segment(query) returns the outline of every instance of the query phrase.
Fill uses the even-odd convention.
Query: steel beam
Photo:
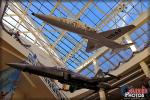
[[[106,16],[102,21],[97,24],[96,29],[100,30],[101,29],[107,24],[114,18],[115,18],[115,16],[119,14],[121,11],[125,9],[125,7],[133,0],[131,0],[127,2],[121,1],[120,2],[116,8],[112,10],[112,12],[106,15]]]
[[[140,65],[143,71],[147,78],[148,76],[150,79],[150,70],[147,64],[143,61],[139,63],[141,64]]]
[[[100,67],[99,67],[97,63],[97,59],[93,59],[94,71],[95,75],[97,73]]]
[[[54,56],[57,54],[53,54],[53,53],[50,49],[49,45],[48,45],[41,40],[44,40],[40,34],[38,34],[38,30],[36,33],[33,29],[33,28],[30,27],[32,26],[29,26],[26,19],[28,18],[28,17],[23,14],[25,13],[21,14],[20,15],[20,11],[19,13],[18,10],[14,7],[12,6],[14,5],[10,5],[12,9],[13,10],[14,10],[17,16],[21,19],[22,19],[25,25],[35,37],[41,45],[41,47],[43,47],[48,54],[49,56],[53,58],[53,60],[56,60],[54,61],[58,63],[61,62],[57,60],[59,59],[60,60],[57,56]],[[18,6],[17,3],[16,5]],[[21,9],[21,8],[20,7],[20,9]],[[22,10],[22,12],[23,12],[23,11]],[[24,16],[23,17],[23,15],[24,15]],[[28,19],[28,20],[29,20],[30,19]]]

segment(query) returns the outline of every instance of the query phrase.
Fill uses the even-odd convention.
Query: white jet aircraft
[[[113,50],[120,49],[118,50],[129,48],[132,44],[133,46],[133,43],[127,44],[121,45],[123,44],[116,43],[114,40],[120,37],[126,33],[130,31],[134,28],[136,27],[134,25],[130,25],[114,29],[98,33],[97,30],[84,24],[79,21],[65,18],[60,18],[53,16],[49,15],[45,15],[32,13],[32,15],[36,16],[37,17],[47,23],[62,29],[79,34],[82,37],[86,39],[88,39],[88,41],[86,49],[87,52],[91,52],[103,46],[105,46],[111,48]]]

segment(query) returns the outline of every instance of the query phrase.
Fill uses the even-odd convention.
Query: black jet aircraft
[[[104,72],[102,73],[102,72],[100,69],[98,72],[95,76],[94,78],[90,78],[83,76],[78,73],[76,73],[70,70],[68,70],[64,68],[52,67],[40,66],[38,65],[36,66],[28,64],[16,63],[8,63],[10,64],[6,64],[9,65],[11,67],[18,69],[22,71],[37,75],[41,75],[40,76],[46,77],[57,80],[62,84],[65,84],[70,85],[68,91],[73,92],[76,90],[84,88],[92,90],[99,91],[101,87],[102,88],[106,90],[108,90],[114,88],[107,82],[115,78],[119,78],[115,76]],[[111,76],[109,77],[102,77],[104,76],[100,74],[103,74],[105,74]]]

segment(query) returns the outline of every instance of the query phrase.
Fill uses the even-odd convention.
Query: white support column
[[[99,67],[97,63],[97,59],[93,59],[94,71],[95,75],[99,69]]]
[[[147,64],[143,61],[139,63],[141,64],[140,65],[143,71],[147,78],[148,76],[150,79],[150,69]]]
[[[100,89],[99,93],[100,99],[101,100],[106,100],[106,97],[104,89]]]
[[[106,100],[105,92],[103,88],[100,88],[99,92],[100,100]],[[93,59],[94,69],[94,73],[96,74],[99,69],[99,67],[97,63],[97,59]]]

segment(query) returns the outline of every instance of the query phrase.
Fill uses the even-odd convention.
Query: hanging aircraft
[[[7,65],[16,69],[18,69],[22,71],[37,75],[39,75],[45,77],[46,77],[57,80],[62,84],[67,85],[65,84],[70,85],[68,91],[73,92],[76,90],[84,88],[93,90],[98,91],[99,91],[101,87],[102,88],[106,90],[112,89],[115,88],[111,86],[108,82],[109,81],[110,81],[116,78],[117,80],[119,77],[112,75],[108,73],[102,72],[100,69],[98,72],[95,76],[94,78],[89,78],[81,75],[70,70],[64,69],[65,68],[52,67],[40,66],[38,65],[36,66],[28,64],[16,63],[10,63],[8,64]],[[109,76],[105,77],[107,76],[104,76],[104,74]]]
[[[49,15],[45,15],[32,13],[32,15],[37,17],[47,23],[62,29],[72,32],[76,33],[82,37],[86,39],[88,39],[88,41],[86,49],[87,52],[91,52],[103,46],[105,46],[111,48],[113,50],[117,49],[121,50],[122,49],[126,49],[130,47],[130,46],[134,44],[132,43],[123,45],[115,42],[112,40],[115,40],[120,37],[126,33],[130,31],[134,28],[136,27],[134,25],[130,25],[114,29],[102,32],[99,33],[97,30],[83,23],[78,20],[74,20],[65,18],[58,18],[54,16]]]

